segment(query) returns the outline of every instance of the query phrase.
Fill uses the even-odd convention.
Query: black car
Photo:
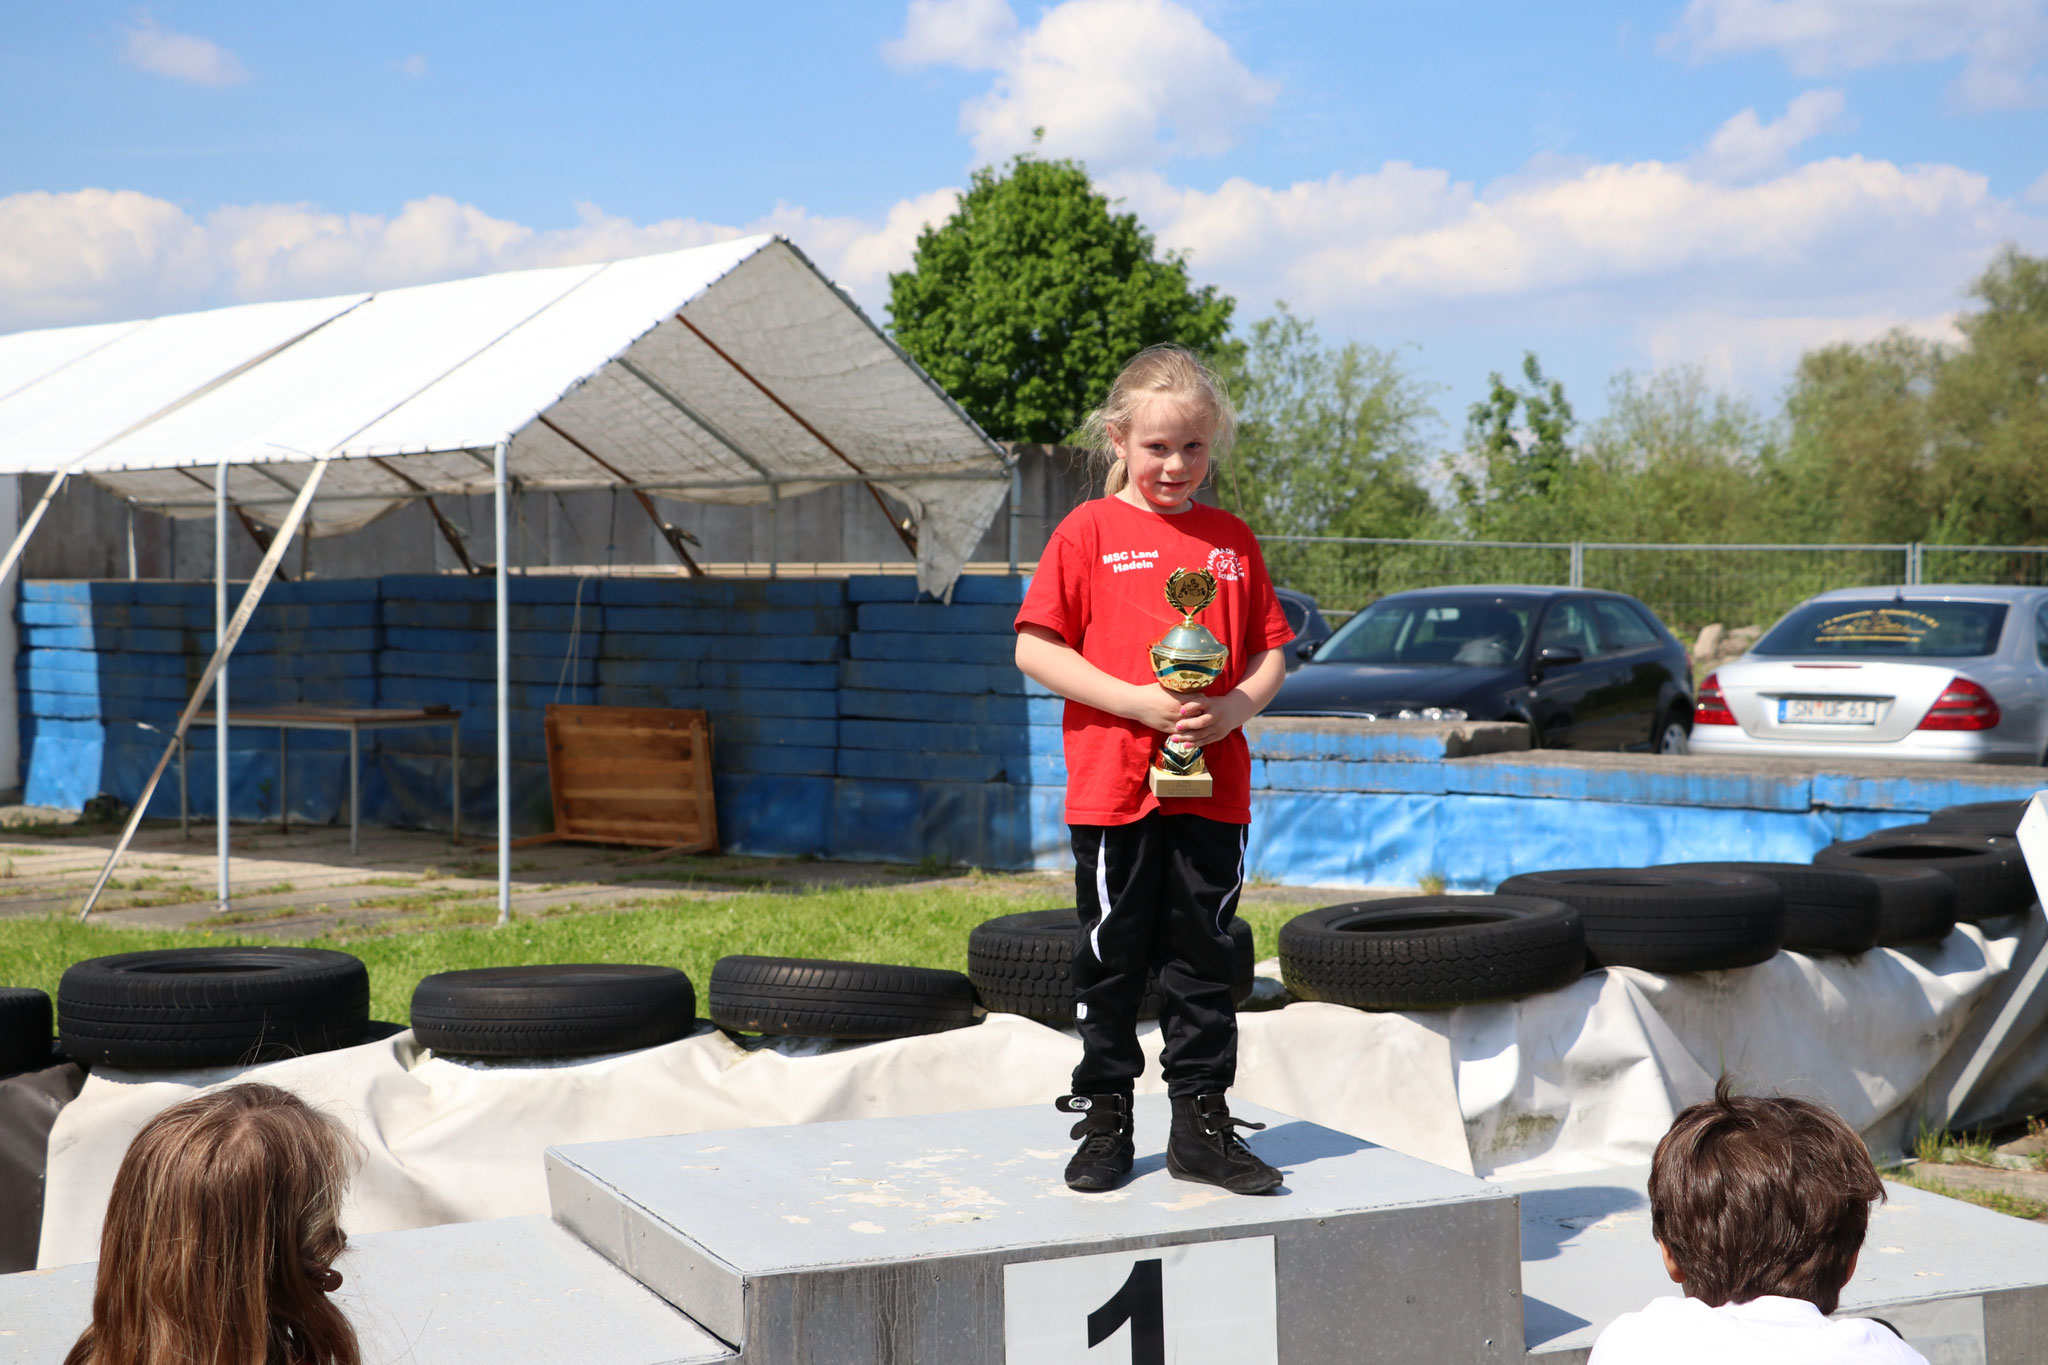
[[[1426,589],[1387,595],[1344,623],[1286,680],[1268,716],[1369,716],[1386,719],[1509,720],[1530,724],[1539,747],[1684,753],[1692,715],[1687,650],[1642,603],[1626,595],[1572,588],[1475,586]]]
[[[1287,671],[1294,671],[1332,632],[1312,596],[1293,589],[1276,587],[1274,591],[1289,626],[1295,634],[1286,647],[1284,656]]]

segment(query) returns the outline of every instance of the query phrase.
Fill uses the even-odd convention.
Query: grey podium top
[[[1200,1233],[1336,1214],[1505,1199],[1503,1192],[1481,1181],[1320,1126],[1247,1104],[1233,1104],[1233,1113],[1271,1126],[1243,1136],[1256,1152],[1287,1175],[1282,1194],[1250,1198],[1170,1178],[1162,1160],[1167,1121],[1165,1097],[1145,1096],[1137,1101],[1139,1156],[1132,1181],[1111,1194],[1076,1194],[1062,1183],[1072,1119],[1044,1106],[726,1131],[569,1146],[548,1152],[558,1217],[569,1171],[645,1211],[743,1275],[1017,1250],[1034,1246]]]
[[[528,1217],[368,1235],[354,1240],[338,1265],[346,1279],[336,1297],[357,1327],[365,1365],[705,1365],[735,1359],[722,1343],[545,1218]],[[55,1365],[89,1320],[96,1264],[90,1263],[0,1277],[0,1365]]]
[[[1614,1318],[1680,1291],[1665,1272],[1652,1235],[1647,1193],[1648,1165],[1641,1165],[1501,1183],[1521,1200],[1525,1343],[1533,1358],[1563,1364],[1578,1358]],[[1901,1308],[1944,1300],[1959,1300],[2048,1284],[2048,1228],[1901,1185],[1887,1183],[1888,1202],[1875,1208],[1854,1278],[1843,1290],[1840,1314],[1883,1316],[1914,1341],[1916,1332]]]

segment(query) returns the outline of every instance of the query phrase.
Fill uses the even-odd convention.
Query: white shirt
[[[1767,1295],[1746,1303],[1710,1307],[1694,1298],[1658,1298],[1641,1311],[1620,1316],[1599,1335],[1587,1365],[1927,1365],[1926,1359],[1883,1325],[1861,1317],[1827,1318],[1809,1301]]]

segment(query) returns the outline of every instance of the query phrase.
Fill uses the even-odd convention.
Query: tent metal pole
[[[509,749],[509,695],[508,450],[509,442],[498,442],[493,452],[495,559],[496,688],[498,911],[497,925],[509,924],[511,909],[510,884],[511,858],[511,771]]]
[[[1012,462],[1009,472],[1010,491],[1009,498],[1010,502],[1008,524],[1008,572],[1014,576],[1018,571],[1020,536],[1022,483],[1020,462]]]
[[[780,501],[779,485],[771,481],[769,485],[770,495],[770,544],[769,577],[773,578],[778,577]]]
[[[229,677],[226,653],[222,653],[217,676],[215,701],[217,833],[217,912],[228,912],[231,907],[229,846]],[[217,466],[215,486],[216,501],[215,534],[215,616],[217,652],[226,639],[229,614],[227,605],[228,499],[228,464],[224,452]]]
[[[63,469],[54,473],[35,507],[24,521],[4,556],[0,558],[0,582],[4,582],[17,565],[31,536],[42,520],[51,502],[68,477],[69,469]]]
[[[138,568],[136,538],[136,506],[133,499],[127,499],[126,504],[126,545],[127,577],[132,583],[138,579]]]
[[[192,721],[214,687],[227,658],[238,641],[300,525],[330,461],[324,457],[318,460],[279,530],[277,538],[258,567],[233,616],[216,642],[216,649],[198,679],[160,759],[130,811],[128,821],[79,914],[81,923],[88,917],[133,838],[170,761],[182,750]]]

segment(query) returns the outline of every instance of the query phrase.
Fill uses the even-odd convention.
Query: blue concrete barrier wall
[[[581,579],[548,576],[512,580],[511,726],[516,832],[546,830],[549,816],[542,719],[550,702],[702,708],[712,715],[721,842],[732,851],[1020,868],[1067,865],[1060,701],[1015,671],[1011,627],[1023,579],[964,577],[950,605],[920,599],[907,576],[856,576],[843,580]],[[1808,859],[1816,848],[1961,802],[2027,796],[2048,776],[2033,770],[1866,764],[1854,773],[1792,762],[1515,752],[1473,755],[1457,727],[1405,727],[1255,722],[1250,876],[1300,884],[1415,885],[1430,877],[1469,891],[1534,868],[1725,858]],[[28,801],[72,808],[101,791],[134,800],[212,646],[211,586],[207,584],[32,582],[21,587],[18,673]],[[231,664],[233,704],[446,705],[462,711],[464,823],[487,830],[495,816],[495,684],[492,582],[441,574],[273,586]],[[420,828],[446,828],[449,761],[445,731],[412,729],[365,736],[363,809],[366,820]],[[345,737],[299,733],[290,744],[292,814],[306,822],[345,819]],[[251,820],[277,814],[277,736],[238,728],[230,747],[232,813]],[[194,734],[193,809],[213,812],[212,730]],[[149,813],[176,815],[175,771]]]
[[[1806,862],[1824,845],[1914,821],[1945,805],[2024,798],[2048,785],[2048,771],[1985,766],[1873,763],[1850,775],[1816,761],[1519,751],[1449,758],[1459,727],[1369,727],[1343,722],[1269,721],[1251,725],[1254,818],[1247,862],[1250,875],[1281,882],[1316,885],[1413,886],[1438,878],[1451,890],[1485,891],[1519,872],[1576,867],[1632,867],[1679,861],[1738,860]]]
[[[179,714],[214,645],[211,584],[96,582],[25,582],[20,589],[17,670],[25,800],[69,809],[104,791],[133,801],[161,756]],[[378,585],[374,580],[276,584],[254,616],[231,664],[230,703],[250,707],[294,703],[359,706],[377,705]],[[294,817],[318,823],[345,816],[345,736],[304,734],[293,737],[290,792]],[[229,753],[232,809],[239,818],[278,812],[278,744],[275,732],[243,730],[232,734]],[[209,725],[191,732],[193,810],[210,815],[214,808],[214,733]],[[175,762],[150,806],[152,816],[175,817],[179,800]],[[382,792],[365,791],[365,810],[375,809]]]

